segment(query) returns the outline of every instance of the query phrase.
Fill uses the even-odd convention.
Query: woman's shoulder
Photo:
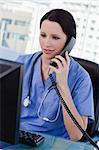
[[[20,55],[16,60],[16,61],[21,63],[25,63],[29,62],[37,57],[41,52],[40,50],[39,52],[31,53],[33,54],[28,54]]]
[[[92,89],[92,84],[90,76],[88,72],[79,64],[75,58],[70,57],[71,62],[70,60],[70,65],[69,80],[69,85],[72,91],[72,89],[77,89],[75,90],[74,91],[74,92],[78,90],[81,91],[79,90],[84,90],[86,91],[85,92],[89,89]],[[88,89],[86,90],[84,89]]]
[[[71,71],[76,73],[76,78],[77,76],[81,77],[86,78],[84,77],[90,78],[89,75],[89,73],[79,64],[75,58],[71,57],[70,60],[71,60],[70,63],[70,69]]]

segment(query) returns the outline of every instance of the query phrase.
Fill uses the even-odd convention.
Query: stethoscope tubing
[[[43,117],[40,115],[42,104],[43,106],[44,101],[46,98],[48,94],[51,90],[55,88],[55,85],[52,85],[47,88],[47,92],[45,94],[43,99],[42,100],[37,112],[38,117],[43,120],[48,122],[52,122],[52,123],[56,121],[57,121],[57,120],[59,116],[61,103],[59,101],[58,111],[56,117],[53,119],[52,120],[47,117]],[[34,68],[34,66],[37,60],[42,54],[41,52],[35,59],[33,63],[31,68],[30,77],[29,90],[27,95],[25,99],[24,97],[24,102],[23,103],[24,107],[29,107],[30,104],[31,106],[32,101],[30,99],[30,95],[32,83]]]
[[[53,119],[52,120],[47,117],[44,117],[40,115],[42,104],[43,106],[44,101],[46,98],[48,94],[51,90],[55,88],[56,87],[52,85],[47,89],[49,90],[45,93],[44,97],[41,102],[37,112],[38,117],[43,120],[51,123],[56,122],[59,116],[60,110],[60,105],[61,107],[60,103],[59,101],[58,111],[56,117]]]

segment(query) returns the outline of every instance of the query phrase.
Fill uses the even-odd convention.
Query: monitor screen
[[[22,86],[23,70],[23,65],[17,62],[7,60],[3,59],[0,59],[0,141],[7,142],[7,143],[16,144],[18,141],[18,135],[20,119],[21,101],[22,90]]]

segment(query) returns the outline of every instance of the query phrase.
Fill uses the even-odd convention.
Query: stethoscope
[[[41,112],[42,106],[47,96],[51,90],[55,88],[55,85],[50,85],[46,90],[46,91],[43,97],[37,112],[38,117],[43,120],[48,122],[52,122],[52,123],[56,121],[57,121],[57,120],[59,116],[61,104],[59,101],[58,110],[56,116],[54,119],[50,119],[47,117],[41,116]],[[29,84],[30,82],[28,93],[26,97],[24,98],[23,103],[24,107],[29,107],[30,106],[32,102],[30,98],[30,94],[32,85],[32,81],[34,69],[34,66],[39,57],[43,54],[41,52],[35,59],[31,68],[30,77],[30,79]]]
[[[30,73],[29,87],[28,93],[26,97],[24,99],[23,103],[24,107],[28,107],[32,102],[30,99],[30,96],[32,84],[33,73],[34,71],[34,66],[39,57],[43,54],[41,52],[35,59],[32,65]]]

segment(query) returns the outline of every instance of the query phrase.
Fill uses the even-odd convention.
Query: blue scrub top
[[[31,103],[28,107],[24,107],[24,100],[27,96],[29,88],[29,82],[31,69],[34,61],[40,52],[38,52],[34,54],[25,55],[21,56],[16,60],[19,62],[24,63],[24,79],[23,83],[22,104],[21,113],[20,128],[21,130],[25,130],[30,131],[44,133],[56,136],[60,136],[69,139],[69,136],[67,131],[64,125],[62,110],[62,105],[60,108],[59,116],[57,120],[54,122],[49,122],[42,120],[44,119],[41,118],[46,117],[50,119],[54,119],[56,117],[60,101],[60,99],[56,93],[54,88],[51,90],[44,101],[40,110],[40,119],[38,116],[38,110],[41,104],[42,100],[44,96],[48,90],[48,88],[51,84],[50,78],[49,78],[45,81],[42,80],[41,71],[41,57],[38,58],[34,66],[33,71],[33,77],[31,91],[30,97],[31,101]],[[80,115],[83,115],[88,116],[89,120],[93,120],[94,119],[93,100],[93,91],[91,81],[89,76],[87,72],[83,69],[81,65],[80,65],[72,58],[70,58],[70,66],[68,78],[68,83],[71,93],[73,101]],[[54,80],[56,80],[56,76],[54,72],[53,75]]]

